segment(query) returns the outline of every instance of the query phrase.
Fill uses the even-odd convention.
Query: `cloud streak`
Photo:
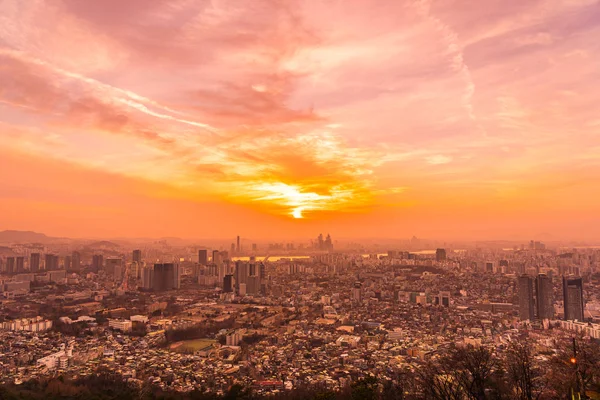
[[[340,227],[362,215],[373,215],[373,226],[388,220],[385,212],[401,219],[421,215],[428,227],[440,220],[426,217],[433,207],[452,223],[454,216],[471,212],[450,192],[468,195],[471,210],[504,204],[528,215],[519,204],[532,204],[536,175],[549,182],[538,190],[562,203],[546,207],[577,210],[577,201],[567,199],[560,191],[570,182],[578,182],[574,189],[583,193],[585,188],[575,176],[584,168],[596,169],[600,164],[597,150],[600,44],[591,39],[600,33],[594,18],[600,17],[597,1],[509,0],[435,2],[420,0],[376,3],[359,0],[342,2],[262,0],[244,3],[212,1],[155,1],[105,2],[0,0],[0,144],[15,154],[30,152],[40,159],[67,161],[74,169],[99,170],[160,185],[163,196],[201,202],[204,197],[249,208],[247,214],[310,220],[315,224],[334,219]],[[552,183],[554,171],[562,169],[574,175]],[[264,231],[284,224],[278,219]],[[435,197],[443,205],[438,208],[430,200]],[[571,211],[571,220],[584,217]]]

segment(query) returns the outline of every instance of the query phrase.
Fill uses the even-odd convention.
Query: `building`
[[[141,285],[143,289],[148,290],[152,290],[154,287],[154,267],[152,266],[146,266],[141,269]]]
[[[104,262],[103,257],[102,255],[94,255],[92,259],[92,271],[96,272],[96,273],[103,269]]]
[[[226,336],[226,345],[229,346],[239,346],[242,340],[245,333],[245,330],[241,329],[240,330],[236,330],[228,333]]]
[[[352,297],[355,302],[361,302],[362,300],[362,283],[360,282],[355,282],[355,283],[352,290]]]
[[[249,275],[250,275],[249,270],[250,270],[249,263],[240,261],[236,261],[235,266],[234,275],[236,292],[237,290],[239,294],[239,289],[241,284],[247,284],[247,280]]]
[[[534,302],[533,279],[527,275],[523,275],[518,278],[518,287],[519,309],[519,315],[521,320],[533,320],[535,315],[534,314]]]
[[[450,292],[446,291],[444,291],[435,296],[434,301],[434,305],[439,305],[445,307],[449,307],[450,305],[450,296],[451,296]]]
[[[21,273],[25,272],[25,270],[24,265],[25,265],[24,261],[24,257],[20,256],[18,257],[16,257],[16,261],[15,265],[16,273]]]
[[[212,255],[212,263],[217,264],[217,265],[221,263],[221,260],[220,255],[218,250],[213,250]]]
[[[15,257],[7,257],[6,260],[6,265],[5,272],[8,274],[14,274],[15,272]]]
[[[199,263],[201,265],[207,265],[208,263],[208,250],[204,249],[202,249],[198,251]]]
[[[225,275],[223,281],[223,290],[225,293],[229,293],[233,292],[234,285],[233,280],[233,275]]]
[[[67,270],[71,270],[72,268],[72,257],[70,256],[66,256],[64,259],[64,269]]]
[[[170,290],[174,289],[178,289],[180,284],[180,270],[179,265],[171,263],[165,263],[161,264],[154,264],[153,281],[153,290],[158,292]]]
[[[119,319],[109,319],[109,327],[113,329],[122,331],[123,332],[130,332],[132,329],[133,323],[131,320]]]
[[[436,250],[436,260],[437,262],[441,262],[446,261],[447,257],[446,250],[442,248],[440,248]]]
[[[50,271],[46,274],[48,275],[48,280],[51,282],[56,282],[56,283],[65,281],[66,279],[66,271],[64,270],[52,270],[54,271]]]
[[[120,258],[113,257],[111,258],[107,258],[105,262],[104,269],[105,272],[110,276],[114,277],[115,279],[119,279],[121,276],[123,271],[122,270],[123,260]]]
[[[26,318],[8,321],[0,323],[0,329],[4,330],[15,331],[42,332],[52,328],[53,324],[51,320],[45,320],[39,316],[34,318]]]
[[[553,319],[554,315],[554,308],[552,279],[547,275],[543,274],[539,274],[536,279],[536,306],[537,318],[542,320],[547,319]]]
[[[58,270],[59,268],[59,258],[57,255],[51,254],[46,254],[45,259],[45,270],[48,271]]]
[[[236,252],[239,253],[240,253],[241,249],[240,240],[240,236],[237,236],[237,243]]]
[[[256,295],[260,294],[261,290],[261,281],[259,277],[255,275],[252,275],[247,278],[247,294],[250,295]]]
[[[40,267],[41,257],[40,253],[32,253],[30,256],[30,271],[33,272],[38,272],[40,271]]]
[[[137,262],[138,264],[142,262],[142,254],[141,250],[133,250],[132,257],[132,262]]]
[[[181,279],[181,274],[182,270],[180,265],[178,264],[174,264],[173,284],[172,288],[177,290],[180,289]]]
[[[333,252],[333,245],[331,235],[330,237],[329,233],[324,241],[323,236],[321,233],[318,237],[316,242],[314,246],[316,250]]]
[[[77,270],[79,270],[81,266],[81,255],[79,252],[75,251],[72,254],[72,269]]]
[[[8,293],[26,293],[30,291],[31,283],[30,281],[4,281],[0,286],[1,291]]]
[[[564,320],[573,320],[584,321],[583,284],[582,278],[568,278],[563,276],[563,290],[564,312]]]
[[[73,356],[73,348],[71,347],[65,349],[65,345],[61,345],[62,349],[57,352],[37,360],[36,363],[37,367],[45,367],[49,370],[54,370],[58,368],[62,369],[66,369],[69,365],[69,361]]]

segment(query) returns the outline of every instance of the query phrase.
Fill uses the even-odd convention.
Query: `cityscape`
[[[600,400],[600,0],[0,0],[0,400]]]
[[[489,375],[480,383],[488,396],[503,395],[490,375],[505,362],[509,372],[516,345],[527,355],[530,391],[538,398],[562,398],[575,388],[591,398],[597,393],[600,376],[600,247],[553,247],[535,240],[507,248],[506,243],[462,244],[463,248],[441,243],[414,237],[398,243],[400,247],[385,251],[378,245],[362,246],[355,243],[341,243],[328,235],[299,243],[254,243],[237,235],[230,246],[172,245],[166,240],[143,243],[58,239],[40,236],[45,243],[11,242],[6,238],[25,238],[33,233],[3,232],[0,262],[2,298],[0,305],[0,383],[16,388],[61,376],[75,382],[104,373],[119,378],[131,388],[147,388],[168,393],[228,396],[233,387],[251,391],[256,396],[292,396],[309,393],[344,393],[376,376],[373,392],[386,398],[400,389],[400,398],[451,398],[445,390],[462,390],[462,383],[451,381],[448,387],[428,387],[426,372],[456,349],[480,349],[489,353]],[[507,373],[498,378],[505,386],[506,393],[519,394],[521,380]],[[585,372],[585,380],[575,372],[571,359]]]

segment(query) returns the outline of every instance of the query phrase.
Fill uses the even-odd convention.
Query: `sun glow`
[[[301,219],[304,218],[302,214],[303,208],[304,207],[297,207],[299,208],[295,208],[292,212],[292,216],[297,219]]]

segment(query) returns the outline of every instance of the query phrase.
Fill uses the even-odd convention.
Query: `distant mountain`
[[[55,239],[50,237],[49,237],[44,234],[30,231],[25,231],[8,230],[0,232],[0,243],[46,243]]]

